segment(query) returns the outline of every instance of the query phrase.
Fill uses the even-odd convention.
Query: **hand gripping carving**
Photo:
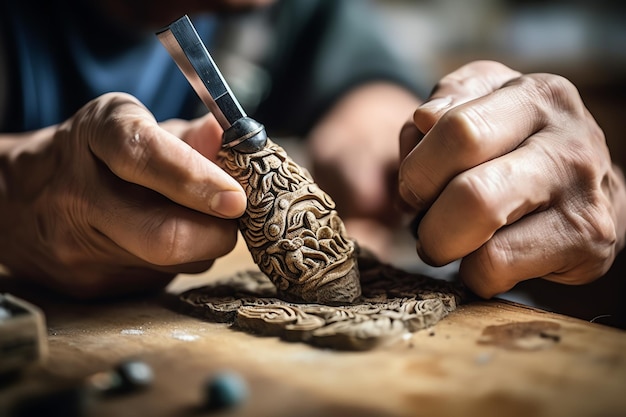
[[[307,170],[297,165],[280,146],[268,139],[266,146],[258,152],[246,153],[226,148],[220,151],[221,166],[243,186],[248,199],[247,211],[239,220],[239,227],[255,262],[276,286],[279,295],[286,300],[331,304],[351,303],[360,295],[359,273],[354,242],[346,237],[345,226],[334,209],[335,205],[331,198],[316,185]]]

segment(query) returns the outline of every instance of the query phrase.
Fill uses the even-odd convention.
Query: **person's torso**
[[[76,10],[63,2],[56,2],[58,7],[44,6],[45,11],[23,2],[2,2],[2,30],[4,77],[8,80],[4,97],[7,116],[3,122],[2,131],[22,131],[36,129],[58,123],[68,118],[88,101],[108,92],[126,92],[138,98],[160,121],[175,117],[186,118],[195,116],[198,101],[179,69],[154,34],[145,33],[141,35],[112,26],[91,9]],[[194,18],[194,25],[205,42],[210,43],[215,23],[210,16]]]

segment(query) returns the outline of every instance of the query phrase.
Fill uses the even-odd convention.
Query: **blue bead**
[[[119,364],[116,368],[116,373],[120,376],[122,388],[128,390],[132,390],[149,386],[153,383],[154,375],[151,367],[145,362],[138,360],[128,360]]]
[[[206,382],[206,404],[208,408],[215,409],[229,408],[243,403],[248,398],[248,386],[243,377],[236,373],[225,371],[216,374]]]

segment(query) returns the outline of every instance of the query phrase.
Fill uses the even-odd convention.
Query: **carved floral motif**
[[[290,300],[332,304],[351,302],[360,295],[359,276],[354,242],[347,238],[343,223],[334,209],[335,205],[331,198],[316,185],[307,170],[299,166],[291,160],[282,148],[268,139],[265,149],[255,153],[244,153],[225,148],[220,152],[221,166],[243,186],[248,199],[247,211],[239,220],[239,227],[255,262],[275,285],[281,298]]]

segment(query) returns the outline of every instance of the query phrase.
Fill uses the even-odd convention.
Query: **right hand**
[[[417,250],[420,258],[430,265],[440,266],[461,258],[458,277],[477,295],[487,299],[507,291],[523,280],[538,278],[570,285],[586,284],[604,275],[614,262],[615,256],[624,246],[626,234],[626,188],[621,170],[613,164],[604,134],[584,104],[576,87],[564,78],[553,74],[522,74],[496,62],[478,61],[463,66],[440,80],[429,101],[414,112],[414,123],[407,124],[400,137],[404,156],[399,176],[401,196],[419,213],[424,213],[418,228]]]
[[[172,120],[159,125],[146,108],[133,97],[122,93],[109,93],[89,102],[72,117],[58,126],[27,134],[15,142],[6,170],[7,205],[0,208],[3,212],[0,262],[14,273],[42,283],[59,291],[83,298],[130,292],[164,286],[178,273],[196,273],[207,270],[215,259],[232,251],[237,239],[237,225],[234,219],[245,212],[246,196],[239,183],[213,163],[221,144],[221,129],[212,114],[191,122]]]

